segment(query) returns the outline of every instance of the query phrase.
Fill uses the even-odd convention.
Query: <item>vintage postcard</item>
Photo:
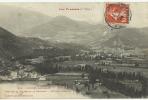
[[[113,98],[148,98],[148,3],[144,3],[111,2],[79,3],[73,2],[65,3],[43,2],[37,3],[33,2],[17,3],[1,3],[0,4],[0,99],[20,98],[27,99],[27,98],[31,99],[35,98],[50,99],[56,98],[61,99],[69,98],[70,99],[76,98],[74,99]]]

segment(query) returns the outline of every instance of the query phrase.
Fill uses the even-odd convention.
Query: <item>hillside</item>
[[[148,41],[148,35],[146,29],[147,31],[147,28],[143,29],[131,28],[128,28],[124,29],[116,30],[110,31],[112,32],[108,35],[113,35],[109,38],[107,38],[109,39],[103,42],[102,41],[102,45],[110,47],[113,47],[117,45],[120,46],[124,46],[135,47],[144,48],[148,48],[148,43],[147,45]]]
[[[102,32],[104,32],[105,31],[107,27],[103,25],[99,24],[95,25],[90,24],[86,22],[74,20],[64,16],[58,16],[45,23],[41,25],[36,26],[30,29],[23,32],[24,36],[39,37],[39,38],[46,39],[52,41],[60,42],[73,43],[77,43],[86,44],[93,40],[95,39],[93,38],[101,38],[102,36]]]
[[[8,31],[2,28],[0,28],[0,56],[4,58],[11,58],[12,56],[17,57],[24,55],[26,55],[32,52],[31,46],[27,43],[23,42],[23,40],[17,37]]]
[[[33,56],[37,55],[40,56],[40,54],[44,54],[46,57],[46,55],[50,55],[54,56],[53,54],[64,55],[64,54],[68,55],[79,52],[79,50],[84,49],[86,49],[86,47],[78,44],[61,43],[56,43],[43,40],[37,38],[33,38],[19,37],[14,35],[8,31],[2,28],[0,28],[0,58],[11,59],[13,57],[20,58],[18,57],[23,57],[31,55]],[[48,48],[47,52],[46,54],[43,48]],[[37,54],[36,54],[35,50],[39,50],[41,52]]]

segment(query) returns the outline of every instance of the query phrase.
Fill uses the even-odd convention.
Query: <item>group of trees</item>
[[[144,91],[140,91],[136,89],[133,87],[128,86],[119,82],[114,80],[104,79],[103,80],[103,84],[108,88],[111,90],[122,93],[123,94],[127,96],[134,97],[132,98],[137,98],[142,97],[142,92]]]
[[[90,85],[91,83],[93,87],[94,85],[95,84],[97,79],[98,79],[108,88],[112,90],[117,91],[124,94],[128,96],[134,97],[138,97],[147,96],[148,94],[148,79],[144,77],[141,73],[129,72],[119,72],[107,71],[109,70],[103,71],[103,69],[102,68],[96,69],[94,69],[90,67],[88,71],[89,75],[89,77]],[[125,80],[132,80],[130,81],[138,80],[139,83],[143,85],[142,86],[141,90],[139,90],[135,87],[133,85],[133,87],[126,85],[119,81],[123,81]]]
[[[100,74],[97,76],[100,78],[107,78],[119,80],[126,80],[124,79],[129,80],[139,80],[143,79],[143,77],[141,73],[137,72],[138,73],[134,72],[118,72],[108,71],[110,70],[103,71],[103,69],[101,68],[97,70],[96,69],[96,73]]]
[[[58,67],[53,66],[53,63],[49,63],[45,62],[46,63],[36,64],[35,70],[39,73],[43,75],[46,74],[53,74],[58,72]]]

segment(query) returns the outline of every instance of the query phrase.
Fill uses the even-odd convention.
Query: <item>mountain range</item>
[[[25,35],[33,37],[37,37],[51,41],[61,42],[72,43],[70,42],[75,43],[86,44],[93,40],[95,38],[100,38],[102,36],[102,32],[104,32],[105,31],[107,27],[103,25],[99,24],[97,25],[93,25],[86,22],[73,20],[67,17],[63,16],[59,16],[52,19],[46,23],[36,26],[30,29],[23,32],[22,31],[23,35]]]
[[[13,34],[10,35],[11,39],[8,41],[13,41],[15,42],[22,41],[19,43],[22,43],[27,44],[26,41],[29,42],[33,43],[36,45],[38,44],[36,43],[47,44],[42,42],[45,40],[49,41],[48,45],[53,43],[54,42],[58,44],[61,43],[73,43],[91,46],[94,47],[105,46],[110,47],[114,47],[118,41],[118,45],[129,46],[144,48],[148,48],[148,43],[147,45],[148,39],[148,29],[147,27],[143,28],[128,28],[116,29],[110,30],[110,29],[107,25],[101,24],[92,24],[82,21],[74,20],[64,16],[51,17],[38,12],[28,10],[21,8],[14,7],[8,6],[0,6],[0,11],[4,13],[0,17],[0,26],[4,28],[14,34],[23,37],[22,40],[21,39],[20,37],[13,36]],[[30,37],[29,39],[24,37]],[[38,41],[37,37],[38,38],[40,39]],[[19,44],[15,43],[16,46],[16,44],[18,45]],[[25,48],[25,45],[24,47],[21,48]]]
[[[29,35],[27,36],[37,37],[51,41],[63,42],[70,43],[78,43],[95,47],[100,46],[100,45],[110,47],[114,47],[115,43],[120,41],[121,42],[117,45],[130,46],[144,48],[148,48],[148,28],[126,28],[116,29],[110,30],[108,26],[106,25],[101,24],[93,25],[86,22],[78,21],[73,20],[64,16],[58,16],[49,21],[48,22],[30,29],[25,34]]]

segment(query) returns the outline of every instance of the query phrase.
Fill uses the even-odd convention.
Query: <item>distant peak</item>
[[[71,19],[65,16],[56,16],[55,19]]]
[[[55,21],[76,21],[68,17],[64,16],[56,16],[56,17],[52,19]]]

